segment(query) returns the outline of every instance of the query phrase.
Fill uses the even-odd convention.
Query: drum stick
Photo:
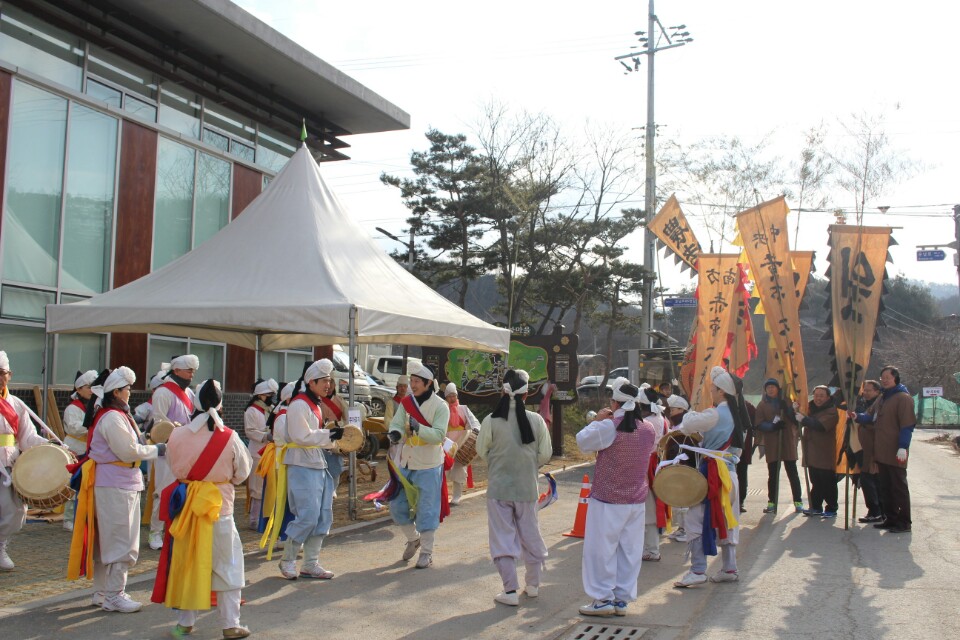
[[[55,441],[60,445],[64,446],[63,442],[55,432],[48,426],[44,422],[34,411],[24,404],[24,406],[29,414],[46,432]]]

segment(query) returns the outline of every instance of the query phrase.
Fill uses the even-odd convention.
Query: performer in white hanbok
[[[444,393],[446,401],[449,405],[450,415],[447,433],[447,437],[459,446],[465,441],[469,430],[480,429],[480,423],[468,407],[459,403],[458,392],[455,383],[451,382],[446,385]],[[453,486],[450,505],[459,505],[466,484],[468,480],[468,466],[455,461],[452,468],[447,475]]]
[[[220,385],[216,380],[207,380],[197,388],[195,404],[197,409],[195,417],[183,427],[174,430],[168,443],[167,456],[171,471],[179,482],[186,484],[186,500],[182,510],[171,525],[174,547],[164,594],[164,604],[178,609],[174,637],[180,637],[193,632],[199,610],[210,609],[210,591],[215,591],[220,624],[225,639],[249,637],[251,631],[240,624],[241,589],[245,582],[243,547],[233,517],[236,485],[245,481],[252,468],[251,456],[236,432],[224,426],[218,413],[222,400]],[[191,509],[191,505],[203,505],[203,509]],[[180,531],[187,537],[177,537]]]
[[[739,539],[738,509],[739,491],[736,466],[742,446],[741,412],[736,409],[740,392],[731,375],[718,365],[711,370],[711,398],[715,406],[702,412],[691,411],[685,414],[679,428],[686,435],[697,433],[704,434],[699,447],[702,451],[699,470],[708,480],[708,494],[702,503],[689,508],[685,516],[684,526],[688,540],[688,553],[692,558],[691,568],[674,586],[683,588],[696,586],[706,582],[707,555],[717,555],[718,544],[722,557],[722,570],[709,578],[713,582],[733,582],[738,580],[736,549]],[[722,518],[727,526],[717,528],[712,525],[714,518]]]
[[[292,580],[301,577],[316,579],[332,579],[335,573],[325,570],[320,563],[320,554],[323,541],[332,524],[332,504],[335,480],[330,474],[323,450],[331,448],[343,435],[343,428],[326,429],[322,420],[321,400],[328,395],[334,383],[332,378],[333,364],[329,359],[322,359],[310,364],[303,376],[303,391],[295,394],[288,407],[284,426],[286,443],[279,457],[280,463],[285,466],[280,471],[286,478],[286,502],[295,518],[286,527],[287,539],[279,566],[282,577]],[[296,560],[301,547],[304,555],[303,566],[297,571]],[[279,513],[274,516],[282,519],[282,509]],[[278,488],[285,483],[281,479]]]
[[[0,350],[0,571],[12,571],[15,566],[8,553],[8,544],[13,535],[20,531],[25,521],[26,509],[20,497],[10,482],[10,475],[14,463],[21,452],[47,442],[38,433],[31,420],[26,406],[20,399],[9,392],[8,384],[12,377],[11,366],[6,352]]]
[[[582,563],[582,578],[584,590],[594,601],[579,608],[581,614],[591,616],[626,615],[627,604],[636,599],[638,578],[640,573],[644,540],[645,499],[648,492],[647,468],[656,443],[656,428],[648,421],[642,419],[636,402],[641,391],[624,378],[618,378],[611,382],[612,395],[609,407],[598,412],[597,419],[576,435],[578,447],[585,452],[598,452],[587,513]]]
[[[86,411],[86,405],[92,396],[91,385],[99,374],[95,369],[83,373],[79,372],[74,384],[74,391],[70,397],[70,402],[64,410],[63,415],[63,425],[65,434],[64,443],[78,457],[83,455],[87,448],[87,434],[88,430],[84,425],[84,419]],[[76,500],[69,500],[64,506],[63,528],[69,531],[73,531],[76,504]]]
[[[171,369],[165,374],[163,383],[155,389],[152,399],[152,418],[154,423],[164,419],[179,425],[189,423],[194,409],[194,392],[190,387],[191,382],[200,365],[197,355],[188,354],[176,357],[171,360]],[[153,506],[150,525],[149,544],[152,549],[156,550],[161,548],[163,541],[163,524],[159,518],[160,493],[175,480],[166,461],[159,458],[154,464],[154,477]]]
[[[134,409],[133,414],[136,422],[144,429],[148,427],[150,422],[153,417],[153,409],[152,396],[156,389],[164,383],[164,378],[169,371],[170,367],[169,363],[163,363],[159,372],[152,377],[149,384],[149,388],[151,392],[151,398],[140,404]]]
[[[140,464],[144,460],[154,459],[164,454],[165,445],[144,445],[139,442],[140,435],[128,406],[131,388],[136,379],[132,369],[121,366],[111,372],[102,386],[93,386],[93,392],[98,398],[99,408],[91,428],[89,458],[83,465],[77,515],[68,564],[68,577],[74,579],[92,573],[94,590],[93,603],[108,611],[127,613],[139,611],[143,606],[125,593],[128,571],[136,564],[139,554],[140,530],[140,493],[144,488]]]
[[[392,444],[389,454],[401,476],[419,491],[419,499],[412,513],[406,491],[402,491],[390,503],[390,514],[403,532],[407,542],[401,560],[408,561],[420,549],[416,568],[428,568],[432,563],[435,535],[440,522],[442,480],[444,456],[442,445],[445,439],[449,420],[449,406],[434,391],[434,372],[428,366],[421,364],[411,366],[410,383],[412,394],[404,397],[390,424],[388,433]]]
[[[642,561],[660,561],[660,541],[661,529],[666,527],[667,523],[666,514],[667,507],[661,501],[660,504],[652,491],[648,491],[645,501],[645,523],[644,546]],[[668,422],[664,416],[661,394],[645,383],[641,387],[637,402],[641,417],[655,427],[657,442],[668,430]],[[659,458],[654,453],[651,457],[651,464],[655,466],[659,462]],[[648,466],[648,484],[652,482],[653,471]]]
[[[542,571],[548,554],[539,527],[537,512],[538,489],[537,478],[539,467],[548,462],[552,455],[551,439],[544,420],[539,414],[525,409],[524,402],[528,394],[529,373],[522,370],[508,370],[504,377],[501,399],[492,414],[485,418],[477,439],[477,455],[488,462],[487,510],[490,553],[502,580],[503,590],[493,598],[498,602],[512,606],[519,605],[517,563],[522,560],[525,567],[525,593],[530,597],[538,597]]]
[[[254,385],[253,394],[244,412],[244,433],[249,442],[249,453],[255,469],[261,457],[260,452],[272,438],[271,432],[267,425],[267,420],[273,405],[273,398],[279,389],[279,385],[273,378],[265,380],[260,380]],[[253,474],[248,481],[250,503],[248,507],[248,523],[250,529],[257,530],[261,514],[261,505],[263,493],[263,483],[261,478]]]

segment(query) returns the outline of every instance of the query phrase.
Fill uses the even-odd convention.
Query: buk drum
[[[458,444],[454,458],[455,462],[463,466],[468,466],[476,456],[476,445],[478,429],[470,429]]]
[[[179,425],[173,422],[166,420],[160,420],[153,425],[148,436],[151,443],[156,444],[163,444],[167,443],[172,432]]]
[[[51,510],[64,504],[73,498],[77,492],[69,487],[71,475],[66,466],[77,462],[76,456],[67,449],[53,444],[43,444],[24,451],[15,462],[12,472],[12,482],[15,490],[30,508]]]
[[[670,506],[679,508],[695,506],[704,500],[707,493],[707,480],[696,468],[696,455],[688,454],[690,459],[660,469],[654,480],[652,488],[657,498]],[[667,432],[659,441],[657,447],[657,455],[661,462],[675,460],[683,451],[680,447],[681,443],[693,447],[702,440],[701,434],[686,435],[678,430]]]
[[[363,430],[357,426],[352,424],[348,424],[343,427],[343,436],[338,442],[340,452],[346,454],[360,451],[363,447],[366,439]]]

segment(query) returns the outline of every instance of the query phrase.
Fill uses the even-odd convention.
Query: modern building
[[[7,351],[14,369],[12,386],[44,383],[44,305],[76,301],[130,282],[198,247],[236,216],[256,197],[295,150],[305,120],[309,145],[318,161],[348,160],[347,135],[409,128],[409,115],[227,0],[5,0],[0,3],[0,190],[3,198],[0,225],[0,349]],[[50,335],[48,344],[47,383],[60,387],[72,385],[76,371],[125,364],[133,368],[144,385],[164,360],[189,351],[201,357],[199,377],[225,380],[228,391],[247,392],[255,374],[254,352],[225,344],[141,334]],[[288,381],[298,376],[311,351],[263,353],[261,374]]]

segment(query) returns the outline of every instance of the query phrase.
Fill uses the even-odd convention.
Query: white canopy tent
[[[48,306],[46,325],[48,333],[141,332],[224,342],[253,349],[273,350],[304,346],[355,342],[448,347],[507,353],[510,332],[480,320],[430,289],[388,256],[345,211],[322,179],[318,165],[305,147],[301,147],[267,189],[237,218],[205,243],[168,265],[126,285],[81,302]]]

